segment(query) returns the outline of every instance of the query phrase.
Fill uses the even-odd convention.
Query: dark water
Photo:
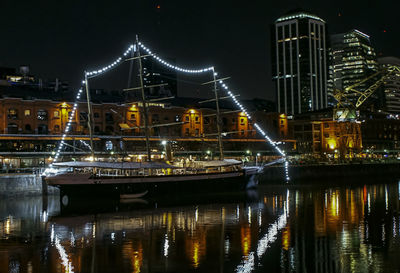
[[[262,187],[256,192],[208,196],[170,196],[156,200],[139,200],[133,203],[118,204],[105,202],[95,203],[88,200],[72,203],[67,208],[63,208],[56,197],[49,197],[47,204],[40,198],[0,200],[0,272],[245,272],[400,272],[400,181],[388,180],[375,184],[359,184],[351,186],[331,187],[312,186],[290,187]]]

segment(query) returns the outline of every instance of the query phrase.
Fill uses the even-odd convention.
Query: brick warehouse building
[[[42,165],[50,162],[52,154],[63,133],[73,106],[72,102],[53,100],[46,98],[19,98],[4,95],[0,100],[0,161],[4,168],[15,167],[26,167]],[[217,156],[216,119],[215,110],[211,107],[200,105],[195,101],[191,103],[183,103],[191,107],[184,107],[176,100],[166,103],[149,103],[148,112],[150,126],[161,124],[173,124],[169,126],[151,127],[150,132],[151,136],[150,140],[152,149],[155,155],[162,153],[164,148],[160,143],[164,140],[171,144],[174,154],[202,156],[210,152]],[[116,102],[97,102],[92,104],[93,114],[94,148],[97,154],[110,155],[110,154],[137,155],[144,154],[145,145],[143,113],[142,103],[128,104],[123,104]],[[252,122],[241,112],[227,108],[222,110],[221,120],[223,135],[223,143],[226,154],[237,156],[241,154],[261,152],[265,154],[274,154],[271,148],[262,137],[255,132]],[[87,104],[83,100],[79,105],[72,122],[71,129],[66,139],[67,146],[63,154],[71,157],[78,157],[88,154]],[[254,118],[269,134],[274,140],[279,141],[287,139],[288,131],[287,119],[285,115],[254,110],[252,114]]]

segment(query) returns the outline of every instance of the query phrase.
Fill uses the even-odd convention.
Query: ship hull
[[[60,188],[61,196],[65,195],[71,197],[78,196],[119,198],[123,196],[135,195],[143,193],[147,196],[152,195],[163,195],[171,193],[190,192],[209,192],[239,190],[245,190],[249,180],[254,180],[254,175],[247,176],[243,170],[239,172],[213,173],[203,174],[195,174],[158,176],[128,177],[113,177],[91,178],[89,174],[63,174],[46,178],[48,185],[55,186]]]

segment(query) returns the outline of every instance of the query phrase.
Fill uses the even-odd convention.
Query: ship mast
[[[88,115],[88,126],[90,139],[91,155],[92,160],[94,161],[94,150],[93,141],[92,122],[92,106],[90,97],[90,93],[88,79],[86,71],[85,72],[85,79],[86,95],[87,99]]]
[[[143,108],[145,132],[146,144],[147,157],[147,161],[151,162],[151,155],[149,139],[149,135],[148,112],[146,98],[144,90],[143,77],[143,69],[140,51],[140,47],[139,44],[138,35],[136,35],[136,47],[138,56],[139,70],[140,89],[141,89],[142,100]]]
[[[221,113],[220,111],[219,104],[219,100],[222,99],[226,99],[231,97],[227,96],[229,97],[220,97],[218,96],[217,87],[217,81],[220,81],[225,80],[231,78],[229,77],[216,79],[217,74],[214,67],[212,67],[213,79],[213,80],[203,83],[201,84],[204,85],[213,84],[214,86],[214,90],[215,98],[202,101],[198,102],[201,104],[215,101],[216,105],[216,114],[206,115],[209,116],[216,116],[217,129],[217,133],[215,134],[208,134],[204,136],[206,136],[217,135],[219,152],[219,160],[223,160],[224,159],[223,146],[222,140],[221,119],[220,117],[222,113],[223,114],[231,113],[233,111],[230,111]],[[234,132],[230,132],[228,133],[232,133]]]
[[[218,136],[219,154],[219,159],[222,160],[224,159],[222,142],[221,131],[221,122],[220,115],[219,102],[217,88],[216,75],[214,67],[213,66],[212,71],[213,75],[214,89],[216,104],[216,112],[217,130]]]

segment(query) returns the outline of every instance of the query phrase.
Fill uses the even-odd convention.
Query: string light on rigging
[[[162,64],[177,71],[186,73],[195,74],[208,72],[214,69],[214,67],[209,67],[201,69],[188,69],[182,68],[178,66],[173,65],[167,62],[161,58],[157,55],[153,53],[150,49],[146,47],[143,43],[140,42],[138,43],[141,48],[146,51],[146,53],[150,55],[156,60]]]
[[[220,80],[219,83],[227,92],[228,94],[236,104],[245,114],[250,120],[251,118],[246,109],[244,107],[236,98],[233,93],[229,90],[227,85],[225,84],[223,80]],[[260,127],[257,123],[254,123],[254,125],[258,131],[259,132],[265,137],[268,141],[278,152],[278,153],[284,157],[286,157],[286,155],[275,143]]]
[[[60,142],[57,148],[57,151],[54,158],[53,163],[57,162],[57,161],[60,156],[60,154],[65,144],[66,132],[67,134],[70,130],[72,121],[78,107],[78,105],[75,101],[73,108],[69,115],[68,121],[64,130],[64,134],[63,134]],[[122,59],[122,57],[118,57],[115,61],[108,65],[98,70],[94,70],[86,73],[87,76],[93,76],[91,77],[97,76],[105,72],[106,72],[117,65],[121,63]],[[125,56],[127,55],[133,50],[134,46],[132,43],[124,53],[123,55]],[[79,100],[83,91],[83,88],[81,88],[77,90],[76,100]],[[81,82],[83,86],[87,83],[83,79]],[[50,169],[52,166],[52,164],[50,164]]]
[[[139,47],[146,51],[146,53],[150,55],[161,64],[177,71],[192,74],[206,73],[207,72],[213,71],[213,76],[217,76],[219,74],[215,71],[213,66],[200,69],[188,69],[177,66],[167,62],[154,53],[142,43],[138,42]],[[53,161],[53,163],[57,161],[60,155],[61,150],[64,146],[65,142],[64,142],[66,135],[70,130],[72,121],[78,106],[75,102],[63,134]],[[289,179],[288,172],[288,162],[286,159],[286,155],[271,139],[261,128],[256,122],[254,125],[257,130],[272,145],[280,155],[284,157],[285,161],[285,169],[287,180]],[[86,76],[96,77],[108,71],[121,63],[123,57],[118,57],[115,61],[108,65],[98,70],[86,72]],[[218,82],[227,92],[231,98],[235,103],[250,120],[251,116],[241,103],[235,97],[223,80],[219,80]],[[135,45],[131,44],[123,54],[123,56],[127,56],[132,50],[136,50]],[[77,93],[76,100],[79,100],[84,89],[80,88]],[[82,85],[86,84],[85,80],[83,80]],[[52,164],[49,165],[52,167]],[[86,144],[85,142],[82,143]]]

